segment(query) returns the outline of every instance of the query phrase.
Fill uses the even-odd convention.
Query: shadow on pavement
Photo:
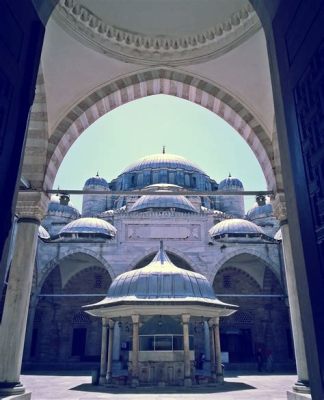
[[[136,388],[124,387],[112,387],[96,386],[89,384],[82,384],[69,389],[70,390],[87,392],[100,393],[123,394],[121,393],[137,394],[152,393],[161,394],[192,393],[215,393],[247,390],[256,389],[256,387],[244,383],[238,382],[224,382],[226,383],[213,386],[209,386],[197,385],[190,387],[177,386],[169,387],[145,386],[141,386]]]

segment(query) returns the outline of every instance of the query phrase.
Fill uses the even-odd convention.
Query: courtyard
[[[191,399],[210,400],[208,399],[237,400],[282,400],[287,398],[286,393],[296,381],[296,376],[291,374],[282,374],[278,373],[270,374],[257,374],[252,372],[251,374],[236,372],[228,372],[225,376],[225,383],[221,385],[209,386],[202,386],[196,385],[190,388],[178,387],[140,387],[133,389],[128,387],[120,388],[96,386],[91,385],[91,374],[84,372],[67,372],[47,372],[45,373],[35,372],[22,375],[21,380],[27,390],[32,392],[32,400],[48,400],[53,399],[68,400],[90,400],[105,399],[110,400],[121,399],[134,400],[132,399],[169,400],[182,398]]]

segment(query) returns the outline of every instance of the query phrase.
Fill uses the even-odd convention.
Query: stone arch
[[[273,272],[282,285],[280,273],[280,266],[265,256],[261,253],[254,249],[236,249],[227,254],[224,254],[216,263],[211,273],[210,280],[213,283],[218,272],[225,263],[235,257],[241,255],[245,254],[257,257],[259,259]],[[274,263],[277,268],[274,268]]]
[[[223,267],[220,268],[215,275],[214,281],[213,282],[213,286],[214,286],[217,275],[225,271],[238,273],[245,277],[244,278],[244,279],[249,281],[250,285],[256,287],[261,292],[263,288],[251,274],[245,271],[238,267],[232,266],[227,266],[223,268]]]
[[[273,166],[273,147],[269,135],[258,119],[246,105],[223,88],[200,77],[172,69],[158,68],[139,72],[115,80],[95,90],[66,112],[65,116],[60,120],[49,139],[47,158],[47,166],[44,185],[44,189],[51,189],[58,169],[67,152],[76,139],[94,122],[99,118],[110,111],[128,102],[144,97],[159,94],[166,94],[188,100],[210,110],[224,119],[243,137],[254,153],[259,162],[265,176],[268,188],[272,190],[276,189],[276,178]]]
[[[101,281],[100,285],[100,289],[102,289],[106,291],[110,285],[112,281],[112,279],[109,273],[106,269],[101,266],[88,266],[70,276],[63,286],[62,284],[62,289],[63,293],[67,293],[73,290],[73,286],[75,286],[75,282],[83,282],[85,278],[84,279],[84,275],[93,275],[102,274],[102,272],[106,273],[106,274]],[[102,284],[105,279],[106,277],[108,281],[108,286],[102,285]],[[90,284],[90,283],[89,279],[87,279],[87,285],[89,288]],[[77,287],[77,291],[81,290]]]
[[[38,285],[38,291],[41,289],[45,281],[51,272],[60,262],[60,261],[69,256],[80,253],[89,255],[101,263],[106,271],[107,271],[112,281],[116,275],[113,270],[109,263],[102,257],[93,251],[89,249],[82,248],[77,248],[75,249],[71,249],[64,252],[57,257],[48,262],[42,271]]]

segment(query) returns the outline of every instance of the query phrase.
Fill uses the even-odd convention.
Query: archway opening
[[[85,367],[98,362],[100,355],[101,342],[100,321],[86,314],[82,309],[82,305],[98,302],[104,298],[111,283],[111,278],[108,272],[100,262],[87,254],[78,252],[65,257],[50,271],[43,283],[37,298],[34,299],[34,306],[29,314],[27,333],[24,352],[24,365],[42,364],[56,368],[74,368],[82,363]]]
[[[294,359],[288,306],[285,300],[286,296],[282,286],[274,272],[260,259],[253,255],[245,253],[233,257],[224,264],[216,274],[213,285],[216,295],[223,301],[236,304],[240,307],[238,312],[221,322],[221,331],[222,349],[226,353],[225,358],[230,364],[247,365],[252,369],[256,368],[259,353],[261,352],[261,363],[257,365],[259,370],[266,371],[274,368],[294,368]],[[271,365],[266,362],[271,354]]]

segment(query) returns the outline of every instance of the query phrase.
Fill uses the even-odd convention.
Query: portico
[[[94,316],[101,317],[103,322],[100,379],[101,384],[112,383],[112,356],[114,345],[113,341],[114,335],[113,328],[124,324],[131,325],[129,332],[130,349],[128,353],[128,382],[133,386],[137,386],[142,383],[154,383],[159,385],[174,384],[188,386],[192,384],[195,373],[195,355],[193,349],[195,333],[191,323],[198,320],[202,327],[206,320],[211,328],[212,338],[214,345],[210,347],[212,364],[209,380],[215,382],[223,382],[219,330],[219,318],[230,315],[236,311],[237,306],[221,302],[215,297],[211,285],[202,275],[181,269],[172,264],[165,252],[161,241],[161,248],[151,263],[142,268],[122,274],[114,280],[105,299],[98,303],[84,306],[85,311]],[[107,352],[107,323],[109,327],[109,339]],[[204,334],[204,329],[199,333]]]

